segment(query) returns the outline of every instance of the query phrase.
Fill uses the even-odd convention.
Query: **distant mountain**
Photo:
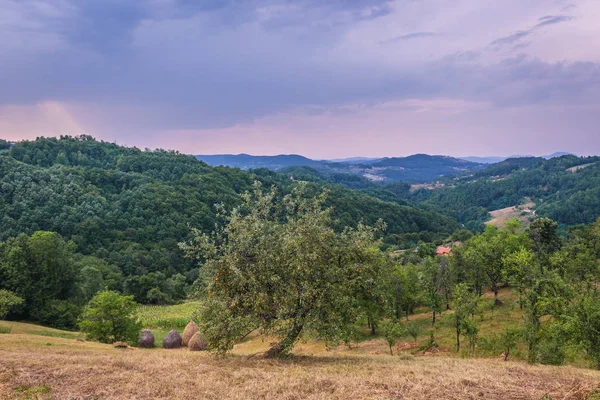
[[[556,152],[550,155],[542,156],[542,158],[549,159],[555,158],[557,157],[561,157],[567,155],[575,155],[575,154],[567,152]]]
[[[479,157],[475,156],[465,157],[461,157],[461,159],[473,162],[487,164],[493,164],[501,162],[508,159],[521,158],[531,158],[535,156],[529,155],[512,155],[508,157]],[[540,158],[549,159],[560,157],[566,155],[573,155],[573,153],[563,152],[556,152],[550,155],[540,156]]]
[[[472,162],[447,156],[434,156],[423,154],[418,154],[406,157],[398,157],[375,159],[369,159],[360,157],[337,160],[314,160],[298,155],[256,156],[245,154],[234,155],[228,154],[221,155],[197,155],[196,158],[212,166],[228,166],[245,170],[252,169],[264,168],[274,171],[286,170],[292,167],[310,167],[328,177],[332,177],[336,174],[355,175],[377,182],[388,182],[403,181],[409,183],[426,183],[446,175],[459,175],[468,172],[476,172],[484,169],[486,164]]]
[[[469,157],[462,157],[461,159],[472,162],[486,164],[494,164],[500,162],[501,162],[507,159],[507,157],[483,157],[471,156]]]
[[[303,156],[293,154],[289,155],[263,156],[256,156],[245,154],[231,155],[233,154],[222,154],[220,155],[196,155],[195,157],[211,166],[227,166],[244,170],[261,168],[265,168],[276,171],[293,166],[307,166],[316,167],[327,162],[323,161],[318,161],[307,158]]]
[[[357,157],[353,157],[349,158],[324,160],[327,161],[339,163],[359,164],[372,163],[383,159],[381,158],[377,158]]]
[[[420,154],[416,154],[411,156],[405,157],[385,158],[380,161],[370,164],[372,172],[370,173],[384,178],[382,180],[403,181],[411,183],[418,183],[429,182],[447,175],[457,175],[484,170],[487,164],[472,162],[457,158],[446,156]]]

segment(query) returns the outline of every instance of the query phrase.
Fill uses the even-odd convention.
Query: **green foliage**
[[[4,319],[8,314],[11,308],[17,307],[23,304],[24,300],[13,293],[7,290],[1,289],[0,292],[0,319]]]
[[[506,328],[502,333],[500,337],[500,341],[504,351],[504,360],[508,361],[510,356],[510,352],[515,349],[517,345],[522,334],[522,332],[520,329],[510,328]]]
[[[39,322],[45,325],[54,327],[60,329],[75,330],[77,327],[77,321],[81,311],[81,307],[66,300],[51,299],[44,304],[42,306],[31,311],[30,317],[34,320]]]
[[[474,352],[478,330],[477,322],[474,318],[476,314],[482,313],[483,304],[480,296],[469,288],[466,283],[458,283],[454,289],[452,307],[454,310],[454,314],[453,318],[456,335],[456,347],[458,352],[461,346],[460,337],[462,333],[469,336],[469,349]]]
[[[0,282],[0,287],[13,292],[25,301],[19,315],[23,317],[40,318],[48,313],[49,309],[57,305],[51,301],[75,301],[77,293],[76,281],[78,276],[77,265],[73,262],[74,243],[66,241],[57,233],[38,231],[29,237],[23,234],[0,244],[0,277],[4,278]],[[72,320],[70,324],[66,322],[66,318],[56,322],[63,327],[73,327]],[[54,324],[53,318],[46,319],[50,324]],[[64,306],[62,311],[67,312]]]
[[[488,211],[519,205],[525,197],[533,199],[538,205],[536,211],[538,215],[546,216],[562,224],[571,225],[594,222],[600,214],[600,157],[577,157],[569,155],[548,160],[520,158],[493,165],[474,176],[451,181],[445,188],[433,190],[418,190],[412,194],[409,200],[421,204],[430,206],[437,210],[455,218],[469,229],[482,230],[484,221],[488,219]],[[587,167],[574,172],[568,168],[587,164]]]
[[[0,334],[10,334],[12,330],[12,327],[8,326],[0,326]]]
[[[387,343],[390,351],[390,355],[393,355],[393,348],[404,335],[404,329],[399,321],[392,320],[388,320],[381,323],[381,328],[383,336]]]
[[[408,323],[404,326],[406,326],[406,333],[416,342],[421,332],[420,326],[416,323]]]
[[[300,337],[306,334],[313,334],[334,345],[350,336],[351,326],[361,314],[357,294],[372,287],[369,282],[377,278],[383,261],[374,238],[376,230],[360,224],[357,229],[346,228],[343,233],[336,233],[332,227],[331,210],[322,208],[327,197],[325,193],[317,197],[307,197],[302,185],[278,202],[275,189],[265,194],[257,183],[252,194],[244,194],[244,205],[223,216],[224,223],[210,236],[197,231],[193,243],[182,246],[190,254],[205,260],[202,267],[208,273],[208,302],[200,319],[200,325],[208,330],[207,337],[211,347],[221,353],[230,349],[246,330],[259,328],[261,332],[279,337],[280,341],[271,347],[270,354],[276,356],[287,354]]]
[[[191,226],[208,232],[217,221],[216,202],[230,209],[241,204],[240,194],[251,189],[254,180],[279,187],[281,197],[298,185],[286,175],[267,171],[250,172],[220,167],[210,167],[190,156],[164,150],[144,151],[99,141],[85,135],[78,137],[42,138],[17,143],[7,155],[0,158],[0,240],[12,247],[19,235],[31,235],[38,231],[56,232],[79,253],[72,255],[77,271],[69,275],[79,282],[71,282],[72,293],[59,295],[58,300],[73,299],[73,303],[84,304],[99,290],[108,289],[134,295],[136,301],[155,304],[175,303],[183,300],[189,287],[195,280],[196,260],[186,258],[177,243],[192,239]],[[318,195],[326,185],[330,192],[325,206],[333,206],[334,228],[339,234],[347,226],[355,226],[360,221],[373,226],[380,217],[387,222],[386,246],[409,247],[421,240],[430,241],[443,239],[459,227],[450,217],[408,205],[396,196],[410,188],[405,184],[390,185],[387,189],[373,183],[360,192],[349,189],[352,180],[365,178],[337,176],[332,182],[316,180],[308,185],[307,192]],[[34,279],[23,282],[15,284],[24,290],[35,289]],[[26,300],[27,311],[31,305],[27,297],[7,286]]]
[[[574,338],[583,346],[595,364],[596,368],[600,370],[600,300],[590,292],[578,298],[573,304],[569,329]]]
[[[112,343],[120,341],[124,341],[133,344],[137,343],[141,328],[136,315],[137,306],[132,296],[123,296],[116,292],[112,291],[102,291],[92,298],[86,307],[80,318],[79,325],[81,331],[85,333],[88,339],[105,343]]]

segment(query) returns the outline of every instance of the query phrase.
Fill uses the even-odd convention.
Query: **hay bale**
[[[190,321],[184,330],[183,337],[183,346],[188,346],[188,343],[194,334],[198,332],[198,328],[197,324],[193,321]]]
[[[205,340],[201,337],[199,332],[196,332],[191,338],[188,343],[188,350],[193,351],[203,351],[208,350],[208,344],[206,340]]]
[[[175,330],[171,330],[163,340],[162,345],[163,343],[163,348],[168,349],[180,348],[182,345],[182,339],[178,332]]]
[[[126,343],[121,341],[113,344],[113,347],[116,348],[120,348],[125,349],[129,348],[129,345]]]
[[[155,340],[154,336],[150,330],[145,328],[142,332],[142,336],[139,340],[139,347],[144,348],[153,348],[155,345]]]

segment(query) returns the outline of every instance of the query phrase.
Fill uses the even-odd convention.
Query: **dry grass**
[[[121,350],[105,345],[60,338],[18,334],[0,335],[0,398],[79,399],[352,399],[540,399],[548,393],[552,399],[582,399],[600,386],[600,372],[569,367],[545,367],[483,359],[475,360],[441,357],[428,357],[368,355],[370,349],[377,349],[383,344],[376,341],[362,343],[354,350],[339,350],[329,354],[311,344],[299,346],[297,353],[314,352],[313,356],[300,355],[283,362],[238,354],[219,360],[207,354],[182,350]],[[245,352],[243,347],[235,352]]]
[[[531,208],[535,207],[535,203],[531,202],[529,198],[525,203],[519,206],[514,206],[492,211],[489,212],[489,215],[493,218],[485,223],[499,228],[503,228],[505,223],[509,220],[513,218],[517,218],[521,223],[524,228],[528,227],[530,223],[529,219],[531,216],[531,214],[522,215],[524,208]]]
[[[574,173],[578,171],[588,167],[597,163],[586,163],[588,164],[584,164],[572,167],[566,170]]]

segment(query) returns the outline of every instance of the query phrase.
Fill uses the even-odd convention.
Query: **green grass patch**
[[[15,388],[14,391],[18,399],[40,399],[49,400],[53,397],[50,395],[51,391],[47,386],[36,386],[22,385]]]
[[[10,326],[4,326],[0,325],[0,334],[10,334],[12,330],[12,327]]]

